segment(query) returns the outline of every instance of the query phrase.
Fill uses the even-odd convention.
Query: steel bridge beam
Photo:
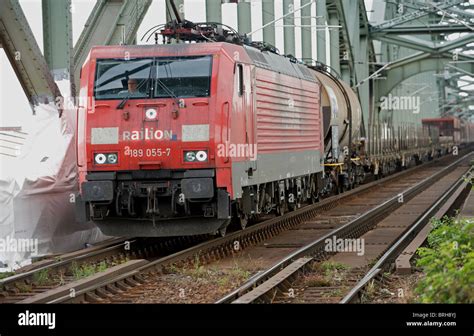
[[[43,24],[43,42],[44,56],[51,72],[55,80],[70,79],[72,55],[72,28],[71,1],[69,0],[58,2],[54,0],[42,0]]]
[[[175,19],[173,11],[170,5],[170,4],[169,0],[165,0],[166,4],[166,18],[167,22]],[[184,0],[174,0],[174,2],[176,6],[178,11],[182,17],[183,19],[184,15]]]
[[[407,37],[395,36],[380,36],[376,38],[376,39],[389,44],[407,48],[428,53],[435,53],[434,43],[428,41],[415,38],[411,36]]]
[[[444,44],[436,48],[437,52],[441,52],[440,53],[461,47],[471,43],[474,43],[474,34],[471,33],[457,39]]]
[[[440,25],[416,25],[411,26],[395,27],[384,29],[378,30],[374,32],[369,32],[372,38],[376,38],[380,36],[394,35],[413,35],[441,33],[446,34],[454,33],[459,32],[472,32],[472,30],[465,26],[460,24],[454,25]]]
[[[80,70],[92,46],[97,45],[106,45],[133,44],[136,39],[136,33],[151,3],[151,0],[98,0],[96,3],[74,48],[74,56],[73,60],[74,72],[74,76],[76,87],[79,85]]]
[[[55,82],[44,57],[41,52],[19,3],[18,0],[2,0],[0,3],[0,41],[7,56],[31,105],[33,106],[42,103],[48,103],[61,96],[59,89]]]
[[[473,12],[469,12],[465,10],[462,10],[454,8],[450,8],[448,11],[455,14],[459,15],[463,17],[470,18],[474,18],[474,14]]]
[[[407,23],[421,18],[430,14],[435,13],[439,11],[439,9],[447,9],[456,5],[462,4],[465,0],[448,0],[443,2],[443,4],[439,5],[437,9],[432,6],[424,3],[420,4],[420,9],[392,19],[386,21],[381,24],[372,27],[371,30],[374,32],[393,27]]]
[[[406,79],[421,73],[431,71],[441,71],[452,62],[452,57],[444,57],[434,58],[430,53],[418,53],[390,64],[389,69],[385,74],[386,79],[381,79],[376,81],[377,89],[377,97],[387,96],[395,87]],[[461,63],[456,66],[466,71],[472,72],[474,64],[470,63]]]
[[[426,41],[412,37],[391,36],[389,37],[385,36],[381,36],[377,38],[378,40],[408,48],[424,52],[435,54],[440,54],[474,42],[474,34],[469,34],[462,37],[452,41],[442,44],[435,45],[434,43]]]

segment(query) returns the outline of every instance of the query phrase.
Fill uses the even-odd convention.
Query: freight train
[[[350,189],[362,182],[367,175],[378,177],[431,155],[434,147],[427,137],[417,139],[419,145],[402,147],[400,142],[398,151],[371,156],[366,147],[369,141],[363,126],[361,107],[354,91],[324,64],[308,66],[288,57],[280,55],[269,44],[244,41],[234,30],[219,28],[217,24],[193,24],[188,21],[178,20],[169,23],[159,31],[164,36],[165,44],[130,46],[99,46],[92,49],[81,71],[80,94],[88,103],[78,107],[77,122],[77,156],[81,189],[76,202],[80,220],[93,220],[105,234],[115,236],[177,236],[222,233],[233,219],[244,229],[250,219],[265,214],[275,213],[280,215],[298,208],[305,203],[317,202],[320,197]],[[374,144],[379,143],[374,132]]]
[[[422,119],[422,125],[431,135],[431,139],[437,146],[440,149],[448,150],[456,145],[467,145],[474,137],[474,131],[473,124],[452,116],[451,117],[435,118],[428,118]]]

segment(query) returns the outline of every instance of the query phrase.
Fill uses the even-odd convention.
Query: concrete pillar
[[[302,16],[301,23],[302,27],[301,28],[301,37],[302,53],[302,57],[304,62],[310,64],[312,63],[312,38],[311,33],[312,27],[310,27],[312,22],[311,17],[311,6],[313,5],[308,5],[301,10],[301,18]],[[301,0],[301,7],[307,4],[312,0]]]
[[[262,22],[264,26],[275,19],[274,0],[262,0]],[[275,46],[276,42],[275,35],[275,25],[271,24],[263,29],[263,40],[271,45]]]
[[[340,65],[340,56],[339,33],[339,28],[331,28],[330,31],[330,53],[331,67],[339,73],[341,72]],[[334,26],[339,25],[339,20],[336,13],[329,13],[329,25]]]
[[[222,5],[220,0],[206,0],[206,20],[209,22],[217,22],[222,23],[222,9],[221,7]]]
[[[238,31],[240,34],[244,34],[252,32],[251,31],[251,6],[250,2],[240,2],[237,4],[238,18]]]
[[[288,55],[290,54],[295,56],[295,40],[294,17],[294,13],[285,17],[283,21],[284,26],[284,53]],[[293,0],[283,0],[283,14],[285,15],[294,10],[294,4]]]
[[[316,32],[317,54],[317,60],[322,63],[326,64],[326,29],[323,30],[321,27],[318,27]],[[326,2],[320,0],[316,2],[316,16],[322,16],[322,18],[317,18],[316,20],[317,26],[322,26],[326,24],[327,13],[326,12]]]

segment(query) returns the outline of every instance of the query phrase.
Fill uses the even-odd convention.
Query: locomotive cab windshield
[[[209,97],[210,91],[212,64],[212,56],[163,57],[124,60],[120,59],[103,59],[97,60],[96,76],[94,88],[94,95],[96,100],[130,99],[144,99],[177,97],[181,98],[200,97]]]

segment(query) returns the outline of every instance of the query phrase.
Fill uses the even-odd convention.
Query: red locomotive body
[[[165,236],[204,234],[224,230],[232,217],[238,218],[243,226],[252,215],[275,210],[282,212],[289,207],[296,207],[304,201],[317,197],[319,176],[323,170],[322,127],[320,108],[320,85],[313,71],[282,56],[235,44],[220,42],[146,46],[116,46],[94,47],[82,69],[80,95],[83,100],[78,108],[77,151],[80,176],[80,194],[78,198],[78,212],[83,220],[93,220],[106,235]]]

